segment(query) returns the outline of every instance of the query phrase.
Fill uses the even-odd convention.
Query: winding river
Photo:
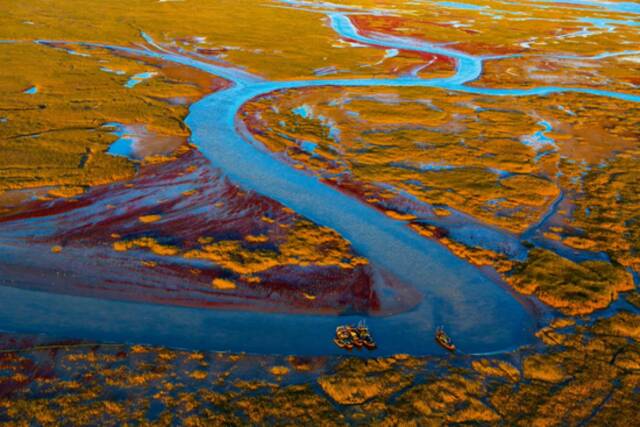
[[[278,201],[319,224],[333,228],[353,243],[354,249],[423,294],[423,301],[412,311],[383,318],[373,317],[368,322],[381,348],[370,355],[401,353],[430,354],[441,351],[433,341],[433,329],[442,323],[459,344],[462,351],[469,353],[500,352],[532,341],[536,320],[527,308],[475,267],[459,259],[438,243],[420,237],[405,225],[319,181],[316,177],[290,167],[265,150],[237,121],[237,111],[251,99],[277,90],[324,86],[422,86],[494,96],[528,96],[573,91],[638,102],[640,97],[628,94],[581,88],[544,87],[523,90],[478,88],[465,85],[481,76],[484,58],[472,56],[441,46],[406,38],[379,35],[366,36],[359,33],[346,13],[326,11],[332,27],[340,37],[369,45],[445,55],[456,60],[456,73],[449,78],[424,79],[414,76],[391,79],[326,79],[291,81],[267,81],[241,70],[203,62],[185,54],[177,54],[160,48],[145,35],[155,51],[103,45],[92,45],[161,59],[190,66],[229,80],[230,87],[210,95],[192,105],[186,123],[192,131],[192,141],[214,166],[222,170],[234,183]],[[355,317],[312,316],[208,310],[139,304],[36,292],[1,286],[0,291],[0,328],[20,332],[46,332],[53,335],[112,341],[139,342],[177,347],[262,353],[329,354],[340,353],[331,342],[334,327],[340,323],[359,320]],[[3,256],[25,256],[14,249],[3,251]]]

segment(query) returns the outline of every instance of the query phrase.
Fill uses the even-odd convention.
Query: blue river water
[[[231,85],[202,99],[191,106],[186,122],[192,133],[191,140],[216,168],[221,169],[234,183],[278,201],[319,224],[333,228],[350,241],[355,249],[372,263],[412,286],[423,296],[421,302],[411,311],[386,317],[373,317],[367,320],[381,348],[370,355],[401,353],[430,354],[441,351],[433,341],[433,329],[441,323],[455,339],[463,352],[482,353],[503,351],[532,341],[537,320],[528,307],[478,269],[455,256],[440,244],[420,237],[401,222],[390,218],[369,206],[282,162],[254,140],[237,119],[238,110],[251,99],[277,90],[324,86],[377,87],[422,86],[494,96],[530,96],[572,91],[638,102],[640,97],[630,94],[582,88],[542,87],[527,89],[490,89],[465,86],[481,75],[484,58],[476,57],[441,46],[407,38],[378,35],[374,37],[360,34],[345,13],[329,12],[331,27],[343,38],[391,49],[403,49],[445,55],[456,60],[456,73],[449,78],[425,79],[413,76],[392,79],[356,78],[285,81],[268,81],[242,70],[202,62],[187,56],[165,51],[155,51],[103,45],[85,44],[153,57],[193,67],[229,80]],[[138,304],[36,292],[1,286],[0,291],[0,329],[28,332],[44,331],[56,335],[92,339],[157,344],[178,347],[263,353],[331,354],[340,352],[331,342],[334,328],[340,323],[359,320],[354,315],[345,317],[208,310]],[[16,251],[0,245],[0,253],[7,257]]]

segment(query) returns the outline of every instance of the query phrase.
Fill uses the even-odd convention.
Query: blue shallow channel
[[[364,354],[375,355],[406,353],[419,355],[443,352],[432,339],[435,327],[443,324],[464,353],[489,353],[507,350],[532,341],[537,322],[529,309],[504,288],[436,242],[420,237],[405,225],[321,182],[315,177],[283,163],[255,141],[236,119],[238,110],[251,99],[277,90],[321,86],[421,86],[463,91],[493,96],[527,96],[572,91],[637,101],[637,95],[575,88],[545,87],[523,90],[470,88],[464,85],[480,76],[483,59],[412,39],[382,36],[373,38],[360,35],[345,14],[331,13],[331,26],[342,37],[391,49],[408,49],[451,56],[457,61],[457,73],[449,78],[427,80],[415,77],[392,79],[325,79],[298,81],[268,82],[243,71],[202,62],[177,54],[100,45],[105,47],[180,63],[226,78],[233,83],[229,88],[212,94],[191,106],[186,122],[192,133],[192,141],[216,168],[221,169],[234,183],[278,201],[316,222],[334,229],[351,241],[356,251],[368,258],[372,264],[385,270],[416,289],[423,299],[412,311],[383,317],[370,317],[368,323],[379,345],[379,350]],[[122,342],[137,342],[187,348],[265,353],[291,353],[309,355],[342,353],[331,341],[335,327],[341,323],[358,321],[361,317],[277,314],[197,309],[120,302],[38,292],[10,287],[0,287],[0,328],[19,332],[44,332],[60,336]],[[0,256],[21,257],[20,251],[0,245]]]

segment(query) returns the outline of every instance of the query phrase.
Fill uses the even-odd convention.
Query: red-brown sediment
[[[283,264],[251,275],[259,279],[257,283],[205,260],[187,259],[180,256],[162,256],[140,248],[118,253],[112,246],[114,242],[149,237],[160,244],[178,248],[182,252],[197,248],[199,238],[208,237],[214,241],[241,240],[246,250],[273,249],[286,240],[289,227],[293,226],[302,218],[276,202],[256,194],[243,191],[211,168],[199,152],[192,150],[171,162],[144,166],[133,180],[94,188],[75,198],[31,202],[18,212],[0,217],[3,224],[2,239],[30,255],[28,260],[11,260],[2,266],[6,277],[20,277],[21,281],[13,286],[88,296],[197,307],[226,308],[267,311],[340,313],[345,311],[376,314],[403,311],[415,304],[417,296],[388,276],[384,283],[400,292],[402,302],[380,301],[373,278],[374,266],[362,265],[346,268],[336,265],[307,265]],[[214,278],[232,279],[237,287],[231,290],[218,290],[211,284]],[[267,243],[253,243],[242,240],[249,235],[265,235],[269,238]],[[158,221],[142,222],[140,217],[158,215]],[[51,250],[59,245],[60,253]]]

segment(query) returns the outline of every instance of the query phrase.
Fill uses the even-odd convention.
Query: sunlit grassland
[[[524,52],[536,54],[571,53],[577,55],[596,55],[609,48],[617,50],[621,46],[628,46],[631,50],[638,37],[637,29],[634,25],[634,15],[595,6],[550,3],[538,1],[512,2],[497,0],[468,0],[457,2],[431,1],[409,2],[399,2],[392,0],[346,0],[338,3],[342,5],[361,7],[359,15],[364,15],[361,21],[364,29],[407,36],[434,42],[449,42],[452,46],[471,53],[492,54]],[[604,20],[605,24],[611,24],[606,20],[613,20],[616,27],[614,31],[600,25],[599,20]],[[575,34],[584,29],[589,33],[587,38]],[[386,10],[387,14],[372,14],[373,10]],[[312,0],[311,3],[321,4],[321,0]],[[530,47],[526,48],[521,44],[530,42]],[[470,6],[466,8],[455,5]]]
[[[638,268],[638,196],[637,151],[639,110],[636,104],[612,99],[604,103],[598,97],[567,93],[544,97],[502,98],[451,92],[435,89],[334,89],[322,88],[290,91],[262,97],[245,106],[242,115],[259,141],[297,167],[309,170],[337,185],[356,190],[365,201],[401,220],[417,219],[398,200],[410,203],[413,198],[435,208],[437,214],[450,214],[440,208],[447,207],[468,214],[476,220],[520,234],[552,215],[556,220],[542,230],[546,238],[575,249],[606,253],[612,261],[574,262],[552,251],[532,251],[524,263],[506,261],[503,256],[482,248],[468,247],[446,237],[438,239],[459,256],[477,265],[492,265],[520,292],[537,295],[542,301],[567,313],[589,312],[608,306],[621,292],[633,289],[633,282],[625,267]],[[414,228],[425,237],[434,238],[438,231],[413,223]],[[562,193],[566,207],[553,210]]]
[[[256,137],[272,150],[289,152],[294,160],[306,164],[319,173],[346,174],[365,184],[385,183],[433,205],[447,205],[510,229],[521,230],[532,224],[558,194],[557,186],[543,168],[546,162],[535,162],[536,152],[520,140],[539,131],[536,116],[515,108],[506,100],[427,89],[359,89],[329,90],[320,89],[292,92],[278,98],[266,97],[257,104],[246,106],[246,113],[251,117],[251,108],[260,111],[261,122],[255,121],[260,131]],[[294,111],[303,104],[313,110],[313,118],[301,117]],[[312,154],[300,149],[301,140],[318,144]],[[497,211],[517,207],[512,215],[497,215]],[[329,137],[330,127],[339,138]]]
[[[408,2],[349,0],[341,4],[363,7],[363,11],[353,18],[362,31],[392,34],[435,43],[447,43],[450,48],[477,55],[506,55],[505,57],[486,61],[484,73],[473,86],[516,87],[548,84],[586,86],[637,93],[638,89],[640,68],[637,52],[640,39],[636,15],[586,5],[554,4],[552,8],[544,2],[511,3],[498,0],[458,2],[476,8],[467,9],[437,2]],[[637,53],[599,59],[598,55],[626,51]],[[388,15],[366,12],[377,8],[394,11]]]
[[[188,133],[181,120],[187,113],[187,106],[169,102],[169,98],[198,99],[203,89],[185,79],[171,70],[163,71],[157,64],[141,62],[132,58],[117,58],[105,51],[91,50],[71,54],[60,48],[29,43],[17,43],[0,45],[0,60],[4,65],[0,71],[0,118],[0,190],[18,189],[45,186],[81,186],[101,184],[132,176],[134,169],[133,164],[124,158],[111,156],[104,153],[116,137],[105,123],[144,124],[157,134],[187,137]],[[130,89],[123,86],[132,75],[144,71],[158,72],[157,76]],[[32,86],[38,89],[34,94],[23,93]],[[120,71],[120,75],[103,69]]]
[[[149,0],[126,1],[122,0],[110,1],[90,0],[77,8],[77,2],[69,0],[54,2],[38,0],[30,2],[11,4],[7,13],[0,16],[0,39],[29,40],[40,39],[93,42],[126,45],[142,41],[141,30],[150,35],[159,43],[194,51],[199,48],[217,50],[218,59],[271,79],[304,78],[315,77],[314,70],[335,66],[337,73],[351,75],[393,74],[396,67],[405,68],[408,62],[419,65],[423,62],[417,56],[394,65],[389,64],[371,65],[382,60],[385,54],[384,49],[368,47],[354,47],[342,41],[328,25],[328,19],[322,14],[282,7],[280,3],[271,1],[235,0],[172,2],[160,2]],[[25,21],[33,24],[25,26]],[[435,70],[441,75],[443,70]]]

